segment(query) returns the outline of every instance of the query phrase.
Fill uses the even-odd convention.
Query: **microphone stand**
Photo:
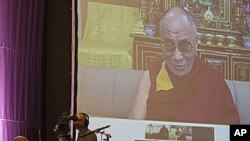
[[[110,125],[101,128],[99,128],[92,131],[88,132],[83,135],[81,135],[79,138],[81,138],[91,134],[100,132],[102,130],[106,128],[109,128],[110,127]],[[110,134],[106,134],[107,139],[112,136]],[[107,136],[109,136],[108,138]],[[103,132],[103,133],[105,133]],[[109,141],[107,140],[107,141]]]
[[[108,140],[112,137],[111,136],[110,134],[105,134],[106,137],[107,138],[102,140],[108,141],[110,141]]]
[[[104,130],[103,132],[97,132],[99,133],[106,136],[106,137],[107,138],[102,140],[109,141],[109,138],[111,138],[111,135],[107,133],[106,134]]]

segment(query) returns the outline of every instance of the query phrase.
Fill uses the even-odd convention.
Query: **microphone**
[[[102,130],[110,127],[112,125],[108,125],[100,128],[95,129],[94,132],[98,132]]]
[[[108,125],[100,128],[98,128],[96,129],[87,133],[85,133],[85,134],[80,136],[79,138],[85,137],[86,136],[90,134],[96,133],[97,132],[101,132],[99,131],[110,127],[110,125]],[[103,131],[103,133],[104,133],[104,132]],[[110,136],[111,136],[111,135],[110,134]]]
[[[70,115],[72,116],[68,116],[62,117],[66,120],[72,120],[75,121],[73,122],[78,121],[78,117],[75,115]]]
[[[104,132],[106,131],[100,131],[96,133],[99,133],[106,136],[106,137],[111,138],[111,135],[107,133]]]

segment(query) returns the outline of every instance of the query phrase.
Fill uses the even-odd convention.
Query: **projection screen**
[[[90,123],[89,128],[93,130],[110,125],[109,127],[96,134],[99,140],[139,141],[150,140],[181,140],[183,137],[186,140],[229,140],[229,124],[212,123],[207,123],[199,122],[197,123],[174,120],[145,120],[148,94],[151,86],[149,71],[150,64],[162,59],[159,28],[159,21],[164,11],[176,5],[181,7],[195,14],[195,18],[199,16],[198,25],[198,48],[195,56],[202,58],[213,69],[220,72],[224,78],[231,92],[236,85],[242,88],[241,95],[238,100],[249,98],[249,93],[245,91],[249,85],[249,67],[250,56],[248,55],[249,51],[241,51],[243,58],[235,58],[231,56],[235,53],[239,53],[236,48],[243,45],[238,42],[240,35],[236,28],[233,19],[231,7],[234,3],[229,0],[223,0],[218,2],[207,0],[208,1],[195,0],[191,1],[175,0],[90,0],[76,0],[76,13],[77,22],[76,31],[72,35],[77,35],[75,40],[77,41],[76,50],[72,60],[73,69],[76,73],[75,82],[77,86],[75,90],[75,84],[72,85],[73,92],[72,103],[73,111],[87,113],[90,117]],[[234,63],[234,59],[238,61],[245,61],[244,66],[234,69],[230,69],[230,65]],[[249,122],[241,117],[241,124],[249,124]],[[148,22],[153,17],[153,26],[148,26]],[[240,111],[246,110],[249,116],[250,111],[246,108],[240,107]],[[244,75],[239,75],[246,70],[248,74]],[[232,99],[235,104],[235,94]],[[198,107],[204,103],[197,103]],[[232,83],[233,79],[238,82]],[[224,12],[231,12],[231,15]]]

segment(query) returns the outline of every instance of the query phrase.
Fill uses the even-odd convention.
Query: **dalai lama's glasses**
[[[184,55],[188,55],[192,53],[194,48],[194,47],[190,42],[186,41],[182,41],[176,45],[172,42],[170,41],[166,42],[161,42],[161,44],[164,54],[170,56],[174,54],[174,52],[178,50],[180,52]]]

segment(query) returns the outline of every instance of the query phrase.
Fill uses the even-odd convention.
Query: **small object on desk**
[[[217,41],[217,46],[221,46],[220,47],[224,45],[223,43],[225,40],[225,36],[221,35],[215,35],[215,37]]]
[[[244,47],[250,49],[250,37],[242,37],[243,41],[243,43]]]
[[[206,42],[207,40],[206,44],[208,45],[212,45],[213,44],[212,41],[214,37],[214,35],[209,33],[207,33],[206,35],[205,33]]]
[[[201,44],[202,42],[203,37],[204,39],[204,34],[199,32],[198,33],[198,44]]]
[[[144,21],[142,14],[143,16],[142,10],[140,7],[139,12],[140,14],[138,20],[137,18],[137,22],[136,25],[135,25],[132,33],[135,34],[145,35],[144,28],[143,19]]]
[[[145,35],[148,37],[154,37],[155,35],[156,29],[156,25],[151,24],[147,24],[146,26],[145,24]]]
[[[134,34],[145,35],[144,29],[143,20],[142,18],[138,18],[138,21],[134,27],[133,31],[131,32]]]
[[[228,47],[233,47],[231,48],[236,47],[235,43],[237,39],[235,38],[237,37],[231,36],[226,36],[226,39],[228,43]]]

